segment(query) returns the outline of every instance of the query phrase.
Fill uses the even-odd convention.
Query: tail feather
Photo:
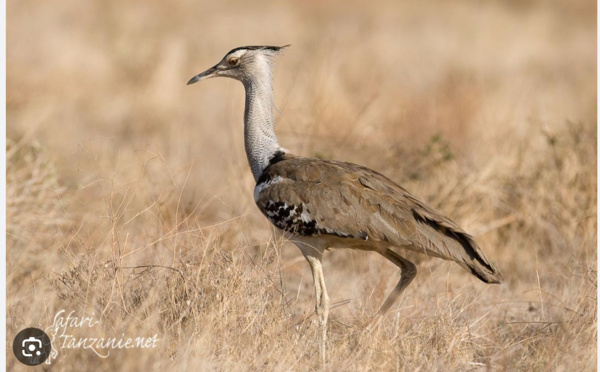
[[[463,260],[463,262],[458,262],[462,267],[469,271],[485,283],[498,284],[503,281],[503,277],[495,267],[492,262],[488,259],[471,236],[465,233],[461,234],[456,234],[455,232],[454,236],[460,243],[463,247],[465,251],[467,260]]]
[[[447,260],[452,260],[481,280],[486,283],[499,284],[504,279],[492,262],[488,259],[473,238],[450,220],[446,218],[439,220],[427,218],[420,214],[414,213],[417,220],[417,227],[420,233],[419,245],[426,250],[426,254],[431,254]]]

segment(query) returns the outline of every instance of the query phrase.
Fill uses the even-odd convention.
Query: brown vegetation
[[[277,129],[282,145],[299,154],[356,162],[380,171],[451,217],[473,235],[506,279],[500,287],[483,284],[450,262],[408,254],[419,265],[419,274],[375,334],[363,330],[399,276],[397,269],[376,254],[339,250],[325,256],[324,268],[332,304],[329,346],[330,370],[399,371],[464,370],[596,370],[597,253],[596,4],[591,1],[422,1],[262,3],[241,2],[85,1],[65,0],[41,3],[26,0],[8,2],[7,105],[7,344],[25,326],[49,327],[61,308],[102,321],[96,328],[72,330],[79,337],[159,336],[158,348],[115,350],[104,360],[89,350],[60,350],[52,371],[176,370],[271,371],[319,369],[312,281],[308,267],[298,249],[278,236],[253,204],[253,180],[246,163],[242,137],[243,88],[235,81],[211,80],[186,88],[187,79],[217,62],[232,47],[255,44],[292,45],[280,59],[276,77],[277,101],[282,113]],[[9,370],[27,370],[15,360],[7,348]]]

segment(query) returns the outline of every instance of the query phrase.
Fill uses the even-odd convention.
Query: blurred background
[[[332,302],[329,355],[333,368],[348,370],[469,370],[487,368],[505,370],[594,370],[596,363],[597,11],[594,1],[390,1],[270,2],[218,1],[18,1],[7,3],[7,346],[18,331],[29,326],[47,327],[61,308],[101,318],[103,336],[160,334],[160,349],[149,351],[116,350],[105,360],[86,350],[60,350],[52,370],[104,370],[148,368],[226,370],[303,370],[317,368],[312,280],[306,263],[297,248],[280,240],[253,203],[254,182],[243,151],[243,88],[239,82],[219,78],[186,87],[188,79],[217,63],[229,50],[242,45],[291,45],[279,59],[275,76],[276,101],[281,112],[276,129],[281,144],[296,154],[358,163],[382,172],[472,232],[507,280],[500,286],[485,286],[451,263],[408,254],[421,270],[377,337],[359,332],[397,281],[398,271],[383,259],[364,252],[334,251],[325,256],[325,273]],[[24,368],[7,349],[8,369]]]

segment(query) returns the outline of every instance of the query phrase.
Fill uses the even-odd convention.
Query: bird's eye
[[[240,63],[240,59],[238,58],[233,57],[228,60],[229,65],[232,66],[236,66]]]

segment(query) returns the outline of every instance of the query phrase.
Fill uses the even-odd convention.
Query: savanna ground
[[[187,79],[216,63],[228,50],[244,44],[292,45],[279,60],[276,76],[277,103],[282,112],[277,129],[282,145],[298,154],[356,162],[379,170],[449,216],[474,235],[506,279],[502,286],[485,285],[453,263],[407,253],[419,265],[419,274],[374,334],[363,330],[399,277],[398,269],[377,254],[338,250],[325,255],[325,275],[332,303],[328,357],[330,370],[451,371],[480,370],[532,371],[596,370],[597,318],[597,182],[596,3],[579,1],[329,2],[275,3],[160,1],[32,1],[8,1],[7,106],[7,356],[9,370],[30,370],[15,360],[11,347],[16,332],[30,326],[49,328],[60,309],[101,321],[92,328],[71,328],[66,332],[77,337],[159,336],[157,348],[113,350],[105,360],[90,350],[60,349],[54,363],[36,368],[59,371],[170,370],[274,371],[319,369],[312,280],[308,266],[298,249],[278,236],[253,204],[254,183],[245,158],[242,135],[243,89],[237,81],[213,79],[187,88]]]

